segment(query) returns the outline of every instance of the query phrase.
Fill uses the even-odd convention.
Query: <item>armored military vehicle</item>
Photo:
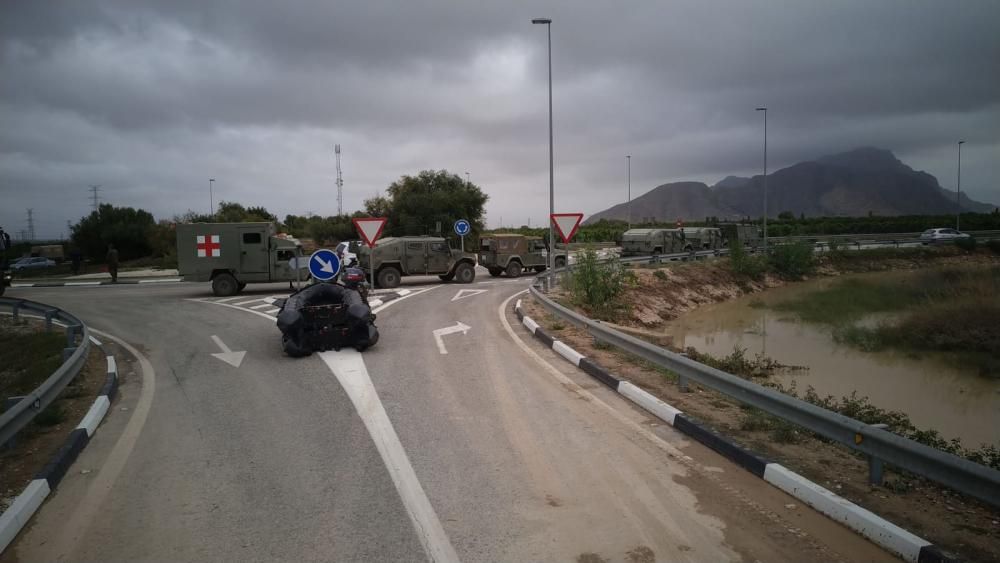
[[[178,224],[176,228],[177,242],[178,272],[184,281],[211,282],[215,296],[231,296],[243,290],[248,283],[290,281],[309,278],[307,260],[295,260],[302,254],[301,245],[296,239],[285,235],[279,235],[274,224],[263,222],[259,223],[200,223]],[[295,265],[301,265],[301,270],[296,270]]]
[[[719,228],[711,227],[687,227],[689,228],[675,229],[681,231],[682,235],[680,238],[683,242],[682,251],[711,250],[717,250],[725,247],[725,240],[722,232]]]
[[[683,231],[679,229],[631,229],[622,234],[622,256],[640,256],[679,253],[685,251],[686,243],[683,239]]]
[[[437,275],[444,281],[458,280],[461,284],[474,282],[476,259],[475,255],[451,248],[447,240],[441,237],[423,236],[405,236],[403,237],[387,237],[378,240],[374,248],[364,246],[359,249],[358,258],[359,266],[365,270],[370,279],[374,279],[377,288],[394,288],[400,284],[402,276],[421,275]]]
[[[725,223],[718,225],[728,245],[737,240],[744,248],[755,249],[761,244],[762,238],[760,231],[756,225],[731,223]]]
[[[544,271],[547,267],[548,258],[545,241],[540,237],[528,236],[516,234],[497,234],[480,237],[479,264],[487,268],[490,274],[495,277],[505,273],[510,277],[519,277],[524,270]],[[557,251],[555,258],[555,267],[560,268],[566,266],[566,253]]]

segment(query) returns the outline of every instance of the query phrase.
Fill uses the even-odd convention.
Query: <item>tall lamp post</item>
[[[556,247],[553,224],[551,216],[554,214],[554,171],[553,138],[552,95],[552,70],[551,27],[552,20],[547,18],[537,18],[532,20],[532,24],[543,24],[547,26],[548,44],[548,88],[549,122],[550,186],[549,194],[550,208],[549,231],[549,240],[550,244],[549,253],[549,271],[554,273],[555,265],[555,255]],[[552,277],[550,279],[554,280],[556,278]]]
[[[961,179],[961,146],[966,141],[958,141],[958,160],[957,183],[957,194],[956,201],[957,205],[956,222],[956,230],[960,230],[960,223],[961,205],[960,201]]]
[[[631,227],[631,208],[630,185],[630,163],[631,155],[626,155],[627,165],[627,208],[628,218],[627,222],[629,230]]]
[[[767,107],[758,107],[755,111],[762,111],[764,116],[764,149],[763,172],[763,250],[766,255],[768,248],[767,225],[768,210],[767,199],[768,192],[767,187]]]
[[[214,204],[213,185],[215,180],[212,178],[209,179],[210,195],[210,216],[214,216]]]

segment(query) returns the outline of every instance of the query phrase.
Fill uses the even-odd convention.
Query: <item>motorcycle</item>
[[[284,352],[291,357],[306,357],[315,351],[339,350],[351,346],[360,352],[376,344],[380,334],[374,323],[376,318],[368,304],[368,289],[363,271],[349,267],[344,273],[341,283],[317,283],[306,287],[285,299],[274,303],[280,307],[277,317],[277,325],[282,334],[282,344]]]

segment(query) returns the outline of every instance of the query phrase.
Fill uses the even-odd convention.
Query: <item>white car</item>
[[[953,242],[958,239],[965,239],[970,238],[970,235],[961,232],[954,229],[946,228],[933,228],[924,231],[920,236],[921,243],[927,244]]]
[[[340,260],[343,268],[351,266],[357,263],[357,257],[356,253],[361,244],[361,241],[343,241],[338,244],[335,249],[335,252]]]

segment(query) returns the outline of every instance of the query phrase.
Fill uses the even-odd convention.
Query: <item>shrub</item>
[[[765,259],[761,256],[752,256],[748,254],[742,244],[737,241],[733,241],[730,245],[730,264],[732,271],[735,275],[755,280],[761,279],[766,271],[767,267]]]
[[[977,245],[977,240],[973,237],[968,237],[966,238],[960,238],[955,240],[955,245],[959,248],[967,252],[971,252],[975,250]]]
[[[668,280],[668,276],[662,269],[658,269],[653,272],[653,276],[660,280],[664,281]]]
[[[769,257],[770,266],[778,275],[786,279],[799,279],[810,274],[815,270],[816,264],[813,245],[807,242],[794,243],[779,245],[773,248]]]
[[[986,242],[986,246],[995,254],[1000,254],[1000,240],[990,240]]]
[[[623,306],[622,299],[626,289],[636,281],[634,274],[628,270],[627,266],[615,258],[605,261],[601,261],[594,250],[588,249],[580,254],[577,262],[567,276],[568,286],[575,302],[579,305],[588,307],[599,316],[606,316],[615,312]]]

